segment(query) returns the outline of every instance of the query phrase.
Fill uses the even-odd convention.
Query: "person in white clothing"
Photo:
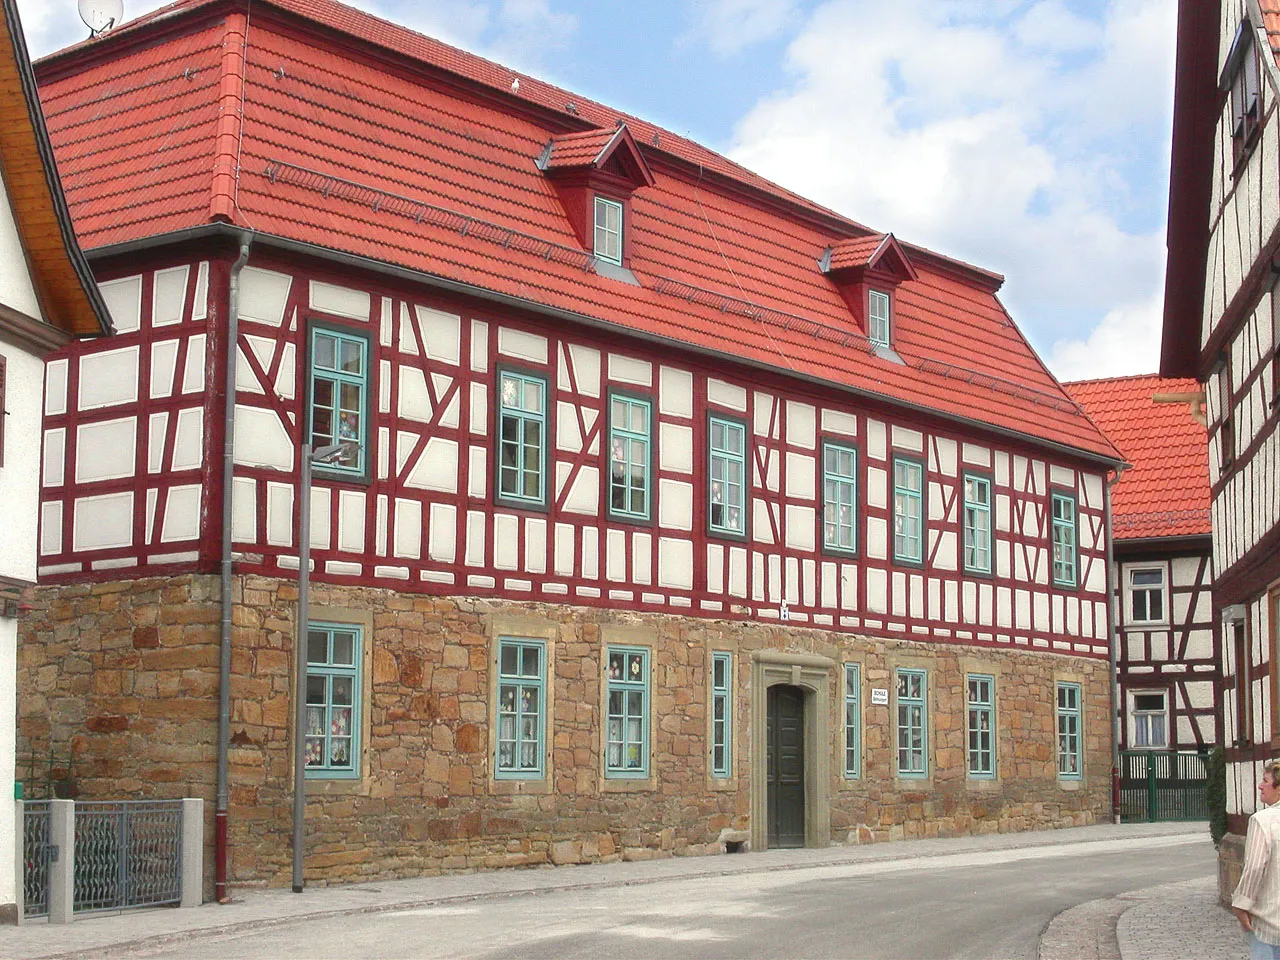
[[[1259,789],[1260,807],[1250,818],[1247,831],[1243,872],[1232,897],[1232,909],[1248,936],[1251,960],[1280,960],[1280,760],[1270,760],[1265,763]]]

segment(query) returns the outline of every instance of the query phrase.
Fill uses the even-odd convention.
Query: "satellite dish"
[[[123,0],[77,0],[78,11],[81,18],[91,31],[90,38],[108,31],[119,24],[123,18]]]

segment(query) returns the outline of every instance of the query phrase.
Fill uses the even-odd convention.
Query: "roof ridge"
[[[209,219],[234,222],[237,209],[244,108],[245,61],[248,42],[248,19],[246,14],[237,12],[227,16],[221,63],[222,76],[218,97],[219,118],[214,136],[214,156],[210,186]]]

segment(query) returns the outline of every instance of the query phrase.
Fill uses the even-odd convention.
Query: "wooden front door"
[[[767,807],[768,829],[767,842],[769,847],[804,847],[805,841],[804,711],[804,695],[802,689],[792,686],[780,685],[769,688],[767,706]]]

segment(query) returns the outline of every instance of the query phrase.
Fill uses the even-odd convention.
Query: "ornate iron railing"
[[[78,802],[75,809],[75,865],[73,911],[77,912],[127,909],[180,902],[181,896],[182,832],[182,801]]]
[[[28,801],[23,804],[22,840],[23,844],[23,915],[28,918],[48,916],[49,908],[49,864],[52,853],[51,835],[51,818],[49,801]]]
[[[1199,820],[1209,819],[1205,788],[1207,779],[1207,755],[1191,752],[1145,750],[1129,750],[1120,752],[1120,814],[1122,822],[1145,822]]]

